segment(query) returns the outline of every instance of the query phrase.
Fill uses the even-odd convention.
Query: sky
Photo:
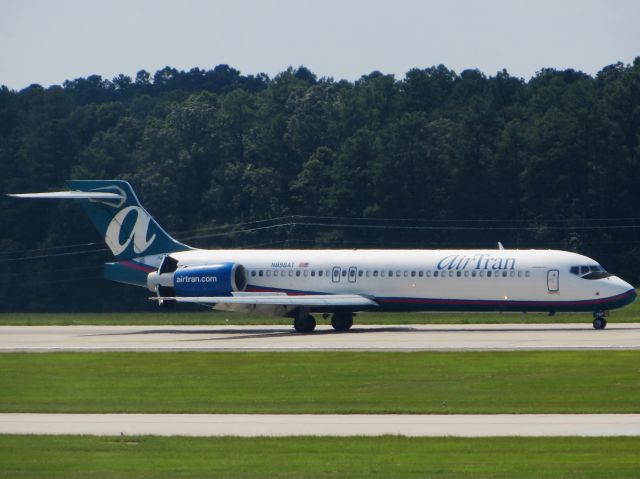
[[[152,73],[166,66],[187,70],[196,67],[209,69],[219,64],[227,64],[245,74],[267,73],[271,77],[289,67],[306,66],[319,77],[354,80],[375,70],[393,74],[400,80],[408,70],[442,64],[457,72],[476,67],[489,76],[504,68],[512,75],[528,79],[543,67],[578,69],[593,75],[603,67],[616,62],[631,63],[640,53],[640,0],[246,0],[0,0],[0,84],[19,90],[35,82],[45,86],[95,74],[111,79],[121,73],[134,77],[137,71],[144,69]]]

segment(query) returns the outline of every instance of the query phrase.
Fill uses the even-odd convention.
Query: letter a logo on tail
[[[128,247],[133,240],[133,251],[137,254],[143,254],[151,245],[156,238],[155,232],[148,240],[147,237],[150,223],[152,219],[143,209],[137,206],[128,206],[117,213],[110,222],[107,228],[105,236],[105,240],[115,256],[120,256]],[[131,212],[135,212],[136,216],[135,223],[127,239],[122,244],[120,241],[121,229],[127,217]]]

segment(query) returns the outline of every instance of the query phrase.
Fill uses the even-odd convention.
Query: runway
[[[607,350],[640,349],[640,324],[611,324],[604,330],[594,330],[590,323],[580,324],[504,324],[482,325],[410,325],[376,326],[356,325],[349,332],[336,332],[328,326],[320,326],[312,334],[298,334],[289,326],[8,326],[0,327],[0,352],[104,351],[361,351],[382,351],[543,350]]]
[[[628,414],[540,415],[534,414],[512,415],[240,415],[172,414],[0,414],[0,434],[35,434],[58,435],[67,434],[100,435],[221,436],[241,436],[245,437],[266,436],[376,436],[389,434],[416,437],[456,436],[461,437],[532,436],[640,436],[640,414]]]

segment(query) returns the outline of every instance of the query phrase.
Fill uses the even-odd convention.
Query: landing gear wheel
[[[603,329],[606,327],[607,323],[606,319],[602,318],[597,318],[593,320],[593,327],[598,330]]]
[[[347,331],[352,327],[353,323],[353,315],[349,313],[347,314],[334,314],[331,320],[331,324],[334,329],[338,331]]]
[[[312,332],[316,326],[316,322],[312,315],[308,315],[301,317],[296,317],[294,321],[294,328],[297,332],[302,333],[307,333]]]
[[[599,312],[595,312],[594,315],[593,325],[594,329],[600,330],[606,328],[607,325],[607,321],[603,313]]]

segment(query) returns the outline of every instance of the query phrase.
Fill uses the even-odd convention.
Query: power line
[[[261,226],[250,228],[236,229],[215,233],[194,235],[181,238],[181,241],[186,241],[222,237],[226,237],[281,228],[304,227],[343,229],[364,229],[394,231],[503,231],[541,231],[545,230],[560,231],[588,231],[611,230],[633,230],[640,229],[640,225],[610,225],[582,226],[575,225],[567,226],[551,226],[547,225],[529,226],[436,226],[361,224],[310,222],[293,221],[273,225]],[[42,259],[100,253],[110,251],[105,247],[96,249],[17,257],[0,259],[0,263]],[[54,251],[76,247],[94,246],[102,243],[92,242],[71,245],[7,252],[1,253],[5,255],[32,252]],[[260,220],[256,222],[239,223],[241,224],[257,224],[274,220]],[[294,217],[280,217],[279,219]]]
[[[395,221],[399,222],[456,223],[507,223],[511,222],[516,223],[531,223],[540,222],[541,224],[548,223],[559,223],[564,222],[568,223],[577,222],[598,222],[633,221],[640,221],[640,217],[620,217],[614,218],[610,217],[604,218],[554,218],[548,219],[544,218],[512,220],[484,218],[466,219],[442,219],[436,218],[432,219],[416,218],[386,218],[364,217],[332,216],[296,215],[292,215],[282,218],[304,218],[315,219],[367,221],[381,221],[390,222]]]
[[[0,263],[4,263],[29,260],[50,258],[55,257],[76,256],[86,254],[91,254],[108,251],[110,250],[107,248],[103,248],[101,249],[93,250],[61,253],[57,253],[53,254],[21,257],[4,259],[0,260]]]
[[[0,252],[0,256],[9,255],[19,254],[23,254],[35,252],[49,251],[53,251],[63,249],[94,246],[104,244],[101,242],[92,242],[88,243],[82,243],[60,246],[49,247],[43,248],[39,248],[19,250],[15,250]]]

